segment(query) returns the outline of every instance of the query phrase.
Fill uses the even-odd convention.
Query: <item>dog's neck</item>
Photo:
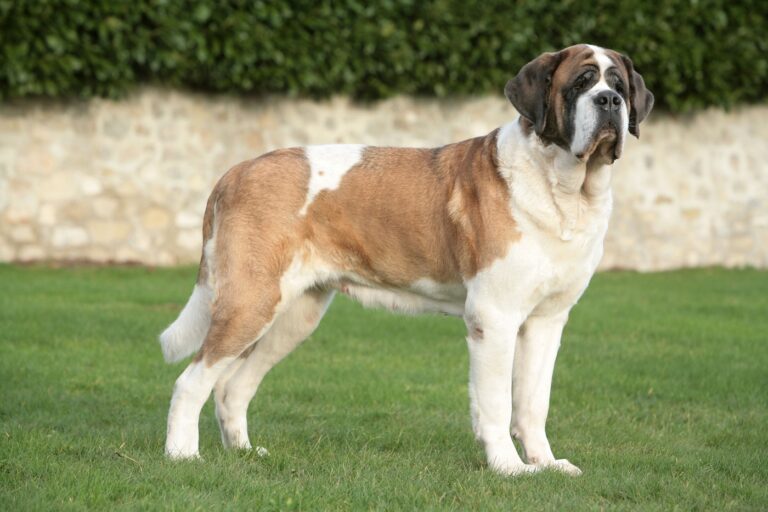
[[[569,240],[575,232],[589,229],[590,217],[601,217],[603,212],[608,213],[611,207],[611,167],[594,160],[582,161],[566,150],[554,144],[546,144],[534,132],[521,128],[519,120],[501,127],[498,137],[498,149],[499,171],[508,183],[514,203],[524,203],[534,222],[542,227],[546,227],[563,240]]]

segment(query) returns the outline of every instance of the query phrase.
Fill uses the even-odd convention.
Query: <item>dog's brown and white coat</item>
[[[314,331],[337,290],[370,305],[411,313],[440,312],[464,317],[469,334],[471,415],[474,432],[485,447],[489,465],[500,473],[513,474],[550,466],[578,475],[578,467],[554,457],[545,433],[552,374],[561,334],[570,310],[585,289],[601,257],[611,207],[610,164],[621,155],[627,131],[638,136],[639,124],[652,108],[653,98],[629,59],[613,51],[582,44],[535,58],[508,83],[504,92],[522,116],[488,135],[433,149],[395,148],[337,145],[278,150],[236,166],[221,178],[210,196],[204,218],[204,244],[197,285],[178,319],[160,336],[165,359],[173,362],[201,349],[176,382],[169,412],[166,451],[172,457],[197,457],[199,412],[213,389],[224,445],[250,449],[246,421],[247,407],[266,373]],[[521,460],[511,438],[518,438],[525,454]]]

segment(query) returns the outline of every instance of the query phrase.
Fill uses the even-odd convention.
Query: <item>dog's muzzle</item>
[[[604,90],[594,96],[594,104],[598,112],[598,118],[597,129],[595,135],[595,146],[608,145],[604,154],[609,157],[611,161],[618,159],[621,155],[623,143],[621,145],[622,132],[621,134],[623,100],[619,94],[612,90]]]

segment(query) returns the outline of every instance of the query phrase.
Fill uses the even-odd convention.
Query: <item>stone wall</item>
[[[95,100],[84,102],[27,102],[0,106],[0,261],[73,260],[132,262],[160,265],[196,262],[199,256],[201,219],[207,195],[218,177],[232,165],[274,148],[315,143],[352,142],[385,145],[434,146],[486,133],[514,117],[514,109],[501,97],[455,100],[397,98],[366,106],[340,98],[322,102],[282,99],[248,99],[174,92],[149,88],[121,101]],[[701,265],[768,266],[768,108],[754,105],[728,113],[712,110],[687,117],[672,117],[657,113],[642,127],[642,141],[631,140],[614,173],[615,208],[602,267],[652,270]]]

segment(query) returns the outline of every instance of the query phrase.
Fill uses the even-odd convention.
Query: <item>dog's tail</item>
[[[191,296],[176,320],[162,332],[159,338],[165,362],[174,363],[192,354],[201,347],[210,326],[211,314],[212,292],[208,286],[196,284]]]
[[[203,221],[203,248],[198,275],[197,282],[189,299],[176,320],[160,334],[159,339],[164,358],[167,363],[174,363],[190,355],[201,348],[211,324],[212,306],[214,298],[213,261],[215,250],[214,216],[216,189],[209,198]]]

